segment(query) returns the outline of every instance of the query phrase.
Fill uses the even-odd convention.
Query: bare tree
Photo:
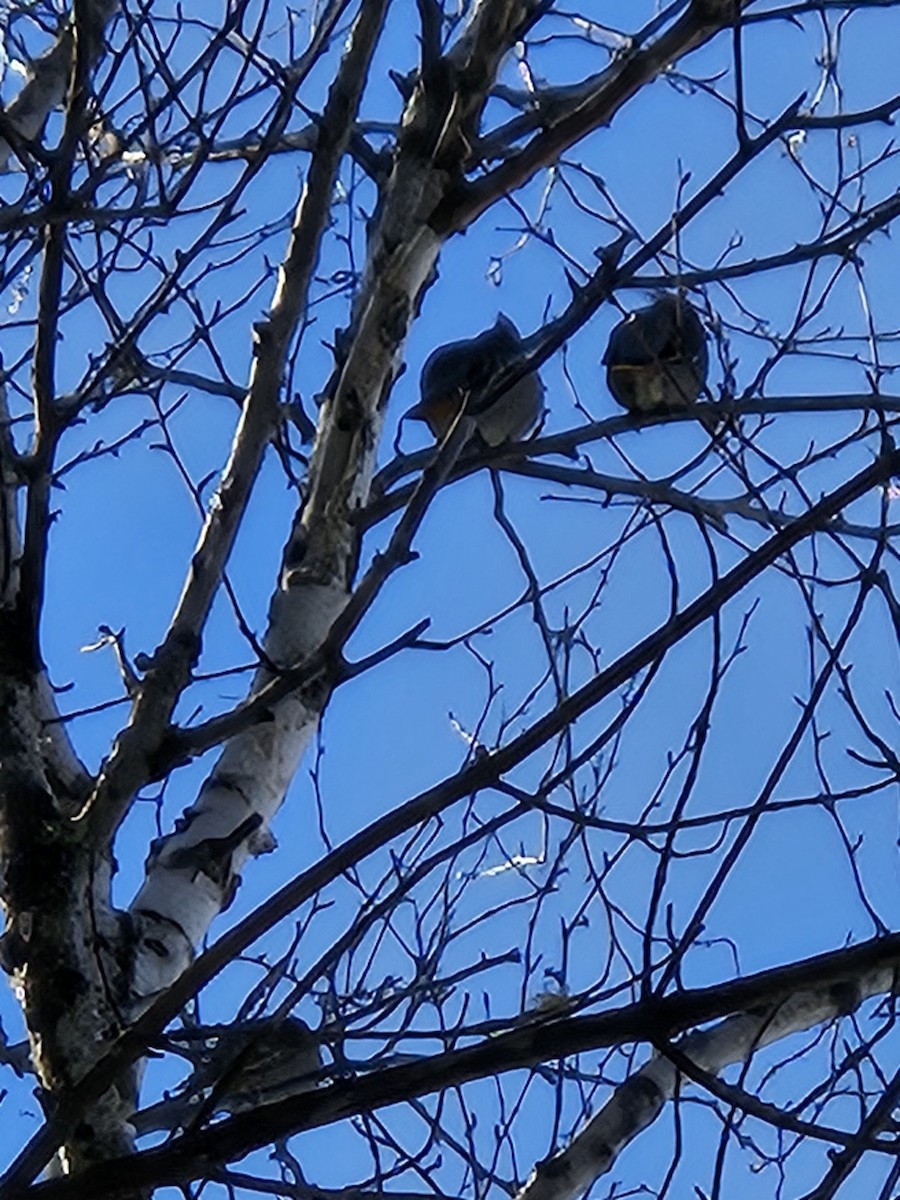
[[[224,1195],[568,1198],[583,1195],[889,1197],[897,1194],[896,870],[898,570],[891,518],[898,328],[892,228],[900,210],[893,122],[900,6],[892,0],[675,0],[668,4],[514,0],[322,0],[305,8],[238,0],[219,7],[7,0],[0,189],[4,296],[0,612],[0,896],[5,910],[5,1167],[0,1198],[145,1196],[166,1185]],[[15,1121],[35,1094],[41,1120]]]

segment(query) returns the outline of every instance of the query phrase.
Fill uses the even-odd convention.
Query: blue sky
[[[484,743],[507,738],[552,704],[542,641],[525,603],[464,643],[456,640],[522,598],[525,582],[506,538],[492,519],[490,479],[485,471],[438,495],[416,543],[419,558],[391,580],[350,645],[351,658],[369,653],[429,615],[429,638],[456,642],[446,650],[412,649],[341,687],[325,715],[320,762],[308,757],[274,826],[281,850],[251,865],[226,924],[236,919],[321,854],[320,817],[333,843],[457,769],[482,718]],[[569,295],[562,256],[523,231],[523,212],[588,271],[597,247],[613,239],[610,204],[580,168],[589,168],[645,239],[669,220],[684,172],[690,196],[734,151],[733,117],[712,92],[730,93],[730,43],[723,36],[645,90],[612,121],[565,156],[564,181],[599,214],[592,218],[572,204],[561,179],[542,175],[448,244],[407,344],[407,368],[392,393],[381,461],[388,462],[399,416],[416,401],[420,367],[435,345],[482,331],[502,310],[527,334],[564,307]],[[553,972],[573,992],[623,984],[638,957],[656,861],[640,844],[600,835],[575,840],[564,871],[549,875],[567,828],[531,813],[449,873],[454,935],[439,974],[516,947],[525,960],[458,988],[444,1012],[420,1011],[423,1029],[451,1014],[516,1016]],[[43,649],[65,713],[90,708],[122,695],[111,651],[85,652],[102,624],[125,629],[129,652],[150,651],[161,637],[179,591],[202,516],[157,428],[65,474],[52,535]],[[626,503],[505,476],[507,505],[543,584],[580,570],[545,596],[549,621],[557,629],[591,604],[577,630],[597,657],[576,645],[566,669],[572,690],[667,618],[670,598],[669,554],[677,569],[681,607],[711,583],[707,548],[691,517],[668,513],[659,527]],[[872,936],[874,927],[853,885],[844,837],[825,808],[810,806],[764,818],[684,962],[683,983],[700,985],[774,965]],[[795,581],[772,570],[725,609],[720,637],[727,653],[753,603],[743,650],[726,671],[688,815],[749,805],[758,793],[810,688],[809,616]],[[798,148],[799,168],[779,142],[684,232],[682,256],[699,271],[782,252],[819,235],[821,206],[843,157],[845,174],[890,146],[892,128],[871,123],[856,131],[811,133]],[[886,366],[897,363],[896,244],[880,232],[859,250],[859,272],[830,258],[812,273],[811,296],[827,290],[827,302],[806,330],[852,335],[822,347],[828,353],[788,355],[765,379],[766,395],[866,391],[868,307]],[[684,765],[666,766],[683,746],[708,687],[711,630],[706,624],[671,652],[615,750],[615,766],[593,799],[595,814],[618,820],[664,820],[684,779]],[[198,281],[191,295],[208,313],[256,290],[214,330],[216,350],[233,382],[246,382],[252,321],[265,311],[273,286],[267,263],[278,261],[306,163],[302,155],[275,158],[250,190],[232,236],[249,239],[270,222],[274,231],[239,261]],[[708,308],[726,323],[740,396],[787,328],[811,272],[802,265],[704,288]],[[336,274],[348,268],[347,231],[359,264],[372,187],[349,172],[320,268],[313,323],[302,338],[291,384],[310,413],[332,367],[328,343],[347,320],[347,294],[333,294]],[[248,623],[260,635],[296,497],[275,454],[268,455],[228,570]],[[609,329],[645,292],[623,288],[544,368],[550,433],[617,414],[599,366]],[[813,21],[750,27],[745,40],[747,109],[764,121],[819,84],[820,27]],[[441,924],[429,885],[388,930],[335,972],[348,1012],[364,1009],[385,979],[411,982],[419,935]],[[858,109],[894,95],[898,13],[890,9],[857,12],[840,38],[842,109]],[[180,463],[208,501],[238,417],[233,401],[171,386],[165,403],[183,401],[167,425]],[[838,806],[868,894],[885,925],[897,924],[895,790]],[[879,777],[847,758],[847,747],[866,751],[834,683],[821,709],[821,774],[808,742],[775,789],[776,800],[818,795],[824,772],[835,789]],[[661,478],[705,451],[704,431],[682,422],[632,432],[589,448],[594,469]],[[896,635],[884,607],[874,595],[846,653],[869,720],[888,738],[896,725],[883,694],[896,680]],[[757,483],[768,474],[763,452],[782,464],[851,433],[860,414],[779,415],[765,431],[747,418],[750,472]],[[148,840],[192,801],[212,756],[174,774],[160,804],[139,803],[121,836],[117,898],[126,904],[139,882]],[[331,889],[300,943],[301,970],[329,947],[392,866],[383,856]],[[499,1173],[525,1172],[578,1122],[583,1093],[572,1083],[553,1129],[554,1086],[537,1081],[524,1102],[519,1160]],[[385,71],[413,66],[412,29],[397,4],[373,71],[363,116],[395,119],[400,101]],[[714,851],[673,862],[653,930],[682,929],[720,859]],[[351,1133],[332,1128],[301,1139],[311,1180],[336,1187],[368,1167]],[[92,304],[82,301],[64,318],[59,388],[72,388],[109,335]],[[63,461],[133,430],[155,412],[143,397],[120,397],[66,436]],[[567,38],[532,48],[530,65],[553,82],[573,82],[607,65],[604,49]],[[815,588],[813,603],[834,635],[855,593],[837,582],[853,572],[844,552],[820,537],[818,566],[835,585]],[[201,670],[216,671],[253,662],[223,596],[207,628]],[[682,1159],[679,1187],[706,1186],[719,1127],[705,1102],[682,1105],[690,1142],[714,1148]],[[671,1113],[622,1157],[615,1178],[662,1177],[671,1155]],[[27,353],[37,282],[20,276],[7,287],[5,363]],[[845,448],[802,476],[812,497],[854,474],[878,448],[875,436]],[[127,711],[122,704],[71,722],[78,750],[96,768]],[[202,1002],[208,1020],[231,1016],[261,970],[241,963],[226,971]],[[183,720],[198,703],[201,718],[236,703],[250,676],[245,673],[203,684],[182,705]],[[165,265],[199,233],[209,216],[200,211],[153,231],[153,250]],[[160,352],[190,334],[195,315],[179,301],[149,329],[144,352]],[[734,1152],[725,1193],[738,1198],[775,1195],[774,1168],[758,1173]],[[898,190],[897,167],[890,154],[842,199],[868,206]],[[756,525],[731,518],[732,542],[713,534],[721,573],[765,536]],[[801,1060],[769,1084],[772,1099],[800,1098],[822,1063]],[[156,284],[146,268],[115,280],[110,292],[127,315]],[[620,709],[617,695],[577,723],[575,745],[587,745]],[[791,1196],[823,1174],[824,1148],[799,1151]],[[485,1146],[497,1115],[493,1084],[472,1087]],[[226,189],[237,167],[212,167],[194,202],[207,204]],[[518,786],[536,787],[551,761],[544,751],[513,774]],[[586,1056],[586,1070],[622,1076],[623,1055]],[[739,480],[727,472],[700,489],[705,496],[739,495]],[[171,62],[188,61],[203,32],[194,28],[176,42]],[[315,1024],[328,999],[322,980],[300,1011]],[[878,496],[868,496],[847,515],[863,523],[878,520]],[[283,952],[294,934],[291,922],[265,940],[268,954]],[[365,539],[363,562],[388,539],[390,519]],[[15,1000],[3,993],[0,1010],[9,1033],[19,1030]],[[404,426],[406,450],[429,444],[423,426]],[[209,372],[210,358],[199,346],[179,366]],[[846,1101],[825,1114],[833,1124],[858,1118]],[[621,20],[621,5],[596,3],[595,19]],[[419,1137],[414,1118],[390,1115],[390,1127]],[[472,805],[482,819],[505,803],[487,795]],[[455,811],[434,838],[451,838],[465,818]],[[526,868],[493,872],[518,853],[535,861]],[[785,512],[802,510],[795,488],[784,485]],[[594,775],[584,768],[575,790],[590,797]],[[308,102],[321,98],[324,73],[310,80]],[[653,4],[628,6],[636,28]],[[448,1151],[446,1180],[465,1186]],[[490,677],[481,656],[503,689],[489,704]],[[608,747],[593,765],[602,776],[613,753]],[[227,260],[234,247],[220,247],[205,262]],[[714,843],[692,832],[685,850]],[[709,385],[717,396],[723,373],[714,366]],[[688,479],[699,480],[712,460],[708,454]],[[74,249],[90,261],[87,232]],[[804,170],[822,182],[820,193],[803,181]],[[250,124],[242,111],[226,136]],[[519,81],[510,57],[504,81]],[[382,1044],[361,1042],[360,1059]],[[602,898],[587,894],[603,876]],[[819,112],[835,111],[830,92]]]

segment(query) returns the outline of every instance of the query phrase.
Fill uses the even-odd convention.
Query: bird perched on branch
[[[201,1118],[216,1111],[241,1112],[315,1088],[322,1063],[318,1038],[301,1018],[289,1016],[284,1018],[265,1018],[229,1026],[213,1027],[209,1037],[200,1041],[186,1034],[168,1036],[173,1048],[195,1063],[192,1090],[208,1093],[199,1110]]]
[[[544,388],[537,371],[531,371],[498,395],[485,401],[480,395],[493,376],[515,360],[522,350],[522,339],[514,323],[502,313],[492,327],[473,338],[451,343],[435,350],[425,362],[420,379],[421,400],[405,414],[409,418],[426,422],[435,438],[442,439],[451,427],[462,406],[475,421],[477,434],[488,447],[495,447],[505,442],[523,439],[533,428],[541,417]]]
[[[705,387],[709,363],[706,334],[697,312],[682,294],[667,293],[659,296],[650,306],[636,310],[613,328],[603,360],[607,368],[607,381],[610,391],[619,404],[635,415],[683,411],[696,403]],[[715,414],[705,413],[699,418],[712,433],[720,423]]]

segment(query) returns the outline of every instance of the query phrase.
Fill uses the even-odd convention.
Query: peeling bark
[[[123,986],[129,975],[127,936],[108,903],[110,862],[96,857],[82,827],[71,817],[73,797],[53,792],[40,748],[47,742],[38,682],[6,678],[0,685],[0,758],[4,767],[0,781],[0,879],[7,924],[0,946],[3,967],[10,976],[26,1017],[36,1073],[48,1104],[87,1073],[122,1028]],[[134,1068],[123,1071],[119,1082],[82,1118],[62,1158],[67,1171],[131,1151],[132,1137],[126,1119],[133,1108],[136,1093]]]
[[[430,217],[459,174],[459,157],[452,150],[465,138],[486,99],[487,90],[513,34],[538,10],[535,4],[508,0],[478,7],[468,30],[450,52],[439,85],[425,76],[407,105],[392,174],[385,184],[380,213],[372,228],[365,273],[346,338],[347,354],[338,360],[332,389],[321,406],[307,494],[284,551],[281,578],[270,605],[265,654],[274,665],[292,669],[314,655],[346,605],[356,568],[360,532],[356,517],[369,498],[387,396],[401,365],[405,337],[434,271],[443,240],[431,227]],[[146,881],[131,909],[141,931],[134,990],[137,1008],[170,983],[190,961],[192,948],[233,893],[237,877],[249,857],[271,846],[262,832],[230,848],[227,868],[215,880],[191,859],[211,839],[227,839],[250,815],[257,815],[263,832],[279,808],[333,689],[336,673],[326,670],[308,684],[271,705],[265,717],[230,739],[195,805],[186,812],[181,828],[164,840],[152,860]],[[250,695],[271,681],[273,673],[262,668]],[[295,281],[291,269],[284,268],[279,289],[293,288]],[[287,337],[279,338],[279,356],[269,364],[274,373],[286,350]],[[301,304],[292,302],[288,335],[301,314]],[[347,135],[354,115],[348,110],[344,128]]]
[[[360,546],[388,398],[402,367],[405,343],[448,239],[613,115],[641,88],[682,56],[732,25],[753,0],[691,0],[660,36],[619,55],[601,75],[536,100],[524,116],[482,141],[481,119],[506,52],[550,6],[540,0],[481,0],[444,54],[438,5],[419,0],[421,70],[403,81],[405,105],[392,155],[366,144],[357,112],[389,0],[364,0],[357,8],[327,4],[327,38],[348,10],[358,14],[321,118],[297,135],[284,133],[306,61],[285,69],[276,117],[265,135],[217,154],[254,163],[288,145],[301,146],[312,155],[268,313],[253,329],[252,368],[232,451],[206,518],[167,636],[124,680],[132,711],[97,779],[90,778],[66,737],[34,634],[40,613],[55,443],[53,427],[87,411],[84,396],[64,407],[55,395],[54,366],[70,196],[54,176],[54,202],[37,217],[45,263],[55,254],[56,276],[40,300],[34,380],[37,453],[17,454],[5,405],[0,412],[0,762],[0,887],[7,919],[0,952],[23,1008],[52,1135],[64,1128],[63,1171],[84,1171],[95,1196],[198,1178],[196,1167],[294,1131],[540,1061],[587,1026],[563,1022],[501,1031],[473,1047],[331,1084],[310,1095],[257,1114],[250,1110],[272,1098],[259,1091],[208,1110],[245,1114],[156,1150],[116,1164],[134,1152],[133,1114],[140,1068],[117,1065],[146,1051],[152,1024],[132,1024],[154,1001],[182,1003],[215,972],[184,977],[214,918],[229,906],[248,860],[275,848],[269,830],[335,689],[346,674],[342,645],[388,576],[377,568],[356,580]],[[203,633],[261,465],[284,415],[283,389],[346,155],[363,164],[380,193],[368,230],[365,267],[322,402],[308,474],[270,601],[263,651],[244,709],[202,746],[223,747],[196,800],[150,849],[143,883],[127,915],[110,906],[113,840],[140,789],[198,750],[172,723],[200,655]],[[739,498],[731,508],[780,532],[715,576],[713,584],[642,640],[569,690],[495,752],[481,751],[456,776],[359,833],[261,910],[257,928],[232,930],[231,953],[392,837],[444,811],[468,791],[509,783],[504,776],[648,669],[814,531],[842,534],[841,510],[899,469],[885,436],[880,459],[793,518]],[[712,1028],[686,1034],[625,1081],[567,1148],[537,1166],[521,1200],[567,1200],[588,1189],[681,1090],[791,1034],[839,1016],[895,986],[894,965],[863,973],[858,987],[797,982],[788,1001],[731,1013]],[[74,163],[82,123],[73,98],[102,51],[102,30],[118,9],[113,0],[77,0],[72,16],[0,122],[0,172],[32,164],[49,113],[69,103],[64,146]],[[762,151],[799,124],[797,102],[754,137],[744,132],[727,164],[620,268],[626,237],[563,314],[530,339],[520,374],[555,352],[619,284],[665,253],[668,242]],[[417,519],[453,467],[467,431],[462,424],[430,459],[418,489],[386,496],[394,510],[404,506],[400,547],[408,556]],[[877,206],[829,240],[790,251],[791,264],[831,252],[847,258],[863,238],[893,220],[894,208]],[[653,503],[679,505],[679,492],[642,479],[627,481],[620,490]],[[108,1090],[88,1079],[74,1125],[70,1096],[114,1043]],[[103,370],[128,372],[116,347],[85,394],[104,397]],[[32,553],[22,554],[20,489],[27,489]],[[690,496],[680,506],[697,518],[727,503]],[[546,468],[544,477],[568,485],[587,480],[587,471]],[[615,1036],[655,1042],[647,1021]],[[82,1181],[48,1185],[46,1195],[74,1195]],[[204,158],[202,147],[175,164],[187,174]],[[869,590],[879,565],[875,558],[859,575]],[[611,496],[616,482],[594,473],[596,488]],[[241,388],[228,382],[218,391],[240,400]],[[187,1104],[174,1104],[172,1120],[189,1116]],[[217,1100],[217,1079],[199,1083]],[[217,235],[234,215],[224,208]],[[533,138],[515,153],[513,139]],[[539,810],[543,797],[522,797]]]

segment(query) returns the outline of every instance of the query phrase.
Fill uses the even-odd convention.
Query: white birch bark
[[[616,1089],[601,1110],[584,1125],[567,1148],[540,1163],[518,1195],[518,1200],[574,1200],[585,1193],[597,1179],[611,1170],[621,1152],[657,1119],[677,1091],[693,1084],[667,1058],[657,1054]],[[896,986],[896,968],[882,965],[856,979],[852,1000],[848,1005],[848,988],[831,986],[801,990],[780,1004],[776,1011],[744,1012],[728,1017],[712,1027],[687,1034],[676,1043],[678,1049],[705,1073],[716,1075],[732,1064],[747,1062],[756,1051],[852,1011],[866,999],[889,992]]]
[[[322,404],[311,466],[308,496],[284,553],[285,568],[271,601],[265,652],[277,666],[294,667],[317,650],[348,601],[359,537],[352,516],[368,499],[383,420],[383,402],[401,366],[404,340],[422,293],[431,278],[443,240],[427,220],[447,190],[449,168],[435,165],[441,146],[459,135],[460,124],[479,97],[468,95],[451,103],[449,114],[435,111],[430,96],[419,86],[406,108],[394,170],[385,188],[381,218],[370,239],[365,273],[352,318],[350,348],[333,394]],[[176,831],[151,855],[146,880],[130,909],[140,931],[134,977],[134,1001],[138,1009],[174,979],[191,959],[193,948],[228,901],[246,859],[273,847],[267,831],[316,729],[331,688],[327,682],[310,695],[294,693],[271,705],[267,721],[254,724],[229,740],[200,793]],[[467,29],[448,55],[455,69],[478,58],[487,90],[514,33],[535,0],[503,0],[473,7]],[[289,273],[282,271],[272,310],[282,307],[293,283]],[[206,869],[210,845],[223,850],[212,870]],[[272,678],[266,670],[258,672],[251,695]],[[300,304],[287,305],[299,316]]]

